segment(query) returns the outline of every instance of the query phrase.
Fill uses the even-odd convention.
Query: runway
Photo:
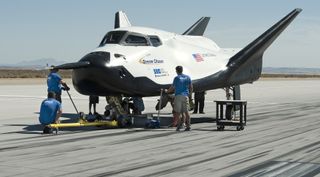
[[[62,129],[58,135],[41,135],[41,128],[38,124],[38,115],[40,104],[46,95],[46,88],[45,81],[41,82],[1,83],[0,88],[0,172],[2,177],[9,176],[90,176],[94,177],[107,176],[135,177],[140,176],[229,176],[233,177],[244,176],[320,176],[320,79],[299,80],[291,79],[278,79],[276,80],[263,80],[241,86],[241,95],[243,100],[247,100],[248,104],[247,117],[248,121],[247,125],[243,131],[236,131],[234,127],[226,127],[225,131],[216,131],[216,123],[205,123],[193,124],[190,132],[177,132],[172,128],[150,129],[135,128],[129,129],[79,128],[71,129]],[[204,117],[215,118],[215,105],[213,100],[225,99],[223,90],[207,91],[205,109],[206,115],[190,115],[195,118]],[[79,110],[88,112],[88,96],[79,95],[72,87],[70,92]],[[63,98],[63,108],[64,116],[62,120],[72,120],[76,117],[74,109],[65,92]],[[146,109],[143,113],[155,113],[156,97],[144,98]],[[97,110],[102,113],[106,102],[101,96]],[[168,106],[161,112],[161,116],[169,116],[172,109]]]

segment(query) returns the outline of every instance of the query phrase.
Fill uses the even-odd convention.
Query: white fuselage
[[[262,61],[264,52],[281,33],[301,11],[301,9],[295,9],[279,21],[253,41],[247,45],[242,49],[221,49],[216,43],[209,39],[202,36],[209,21],[209,17],[202,17],[186,31],[181,35],[151,28],[139,27],[132,26],[125,14],[121,11],[116,13],[115,22],[115,29],[107,33],[102,40],[98,48],[81,58],[78,62],[69,63],[54,67],[57,69],[73,69],[72,81],[75,88],[79,93],[87,95],[112,96],[116,95],[137,96],[152,96],[159,95],[161,90],[165,88],[169,88],[176,74],[175,70],[176,66],[183,66],[183,73],[190,76],[194,87],[194,91],[202,91],[221,88],[228,88],[247,83],[252,83],[260,78],[262,70]]]
[[[109,44],[96,48],[93,52],[101,51],[110,53],[110,63],[108,63],[108,67],[119,66],[123,66],[135,77],[146,77],[158,84],[170,84],[176,75],[175,71],[175,67],[179,65],[183,66],[184,70],[184,73],[190,76],[192,80],[199,79],[208,76],[225,69],[230,57],[239,51],[239,49],[220,49],[217,44],[208,38],[201,36],[194,36],[182,35],[149,28],[139,27],[126,27],[124,28],[119,28],[113,31],[125,31],[142,34],[147,36],[151,35],[158,36],[161,41],[162,45],[156,47],[152,46],[132,46],[117,44]],[[119,53],[121,57],[114,55]]]

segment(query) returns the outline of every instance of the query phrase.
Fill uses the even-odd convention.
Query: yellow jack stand
[[[55,128],[72,127],[79,127],[96,126],[103,126],[114,127],[118,127],[118,125],[117,121],[113,120],[114,121],[98,120],[97,120],[93,122],[88,122],[87,120],[80,118],[78,122],[76,123],[60,123],[54,124],[50,124],[47,126],[51,128]]]

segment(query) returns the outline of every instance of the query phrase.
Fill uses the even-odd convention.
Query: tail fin
[[[187,30],[183,33],[183,35],[187,35],[202,36],[203,35],[208,23],[210,19],[210,17],[203,17],[201,18]]]
[[[292,11],[278,22],[252,42],[232,57],[227,64],[228,69],[228,73],[231,73],[229,80],[232,83],[238,84],[241,83],[252,82],[256,80],[260,77],[262,68],[262,57],[264,52],[281,33],[294,19],[303,9],[297,8]]]
[[[125,27],[130,27],[131,25],[131,24],[125,13],[122,11],[118,11],[117,13],[116,11],[115,18],[115,22],[114,26],[115,30],[116,28]]]

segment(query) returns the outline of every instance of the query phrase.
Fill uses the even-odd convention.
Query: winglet
[[[208,23],[210,19],[210,17],[203,17],[201,18],[187,30],[183,33],[183,35],[187,35],[202,36],[203,35]]]
[[[264,52],[273,42],[282,32],[294,19],[302,10],[303,9],[297,8],[296,8],[266,31],[256,39],[244,48],[231,58],[230,59],[227,65],[229,67],[236,68],[250,60],[254,59],[255,57],[253,56],[262,56]]]
[[[125,27],[130,27],[131,25],[131,24],[125,13],[122,11],[118,11],[117,13],[116,11],[115,18],[115,22],[114,26],[115,30],[116,28]]]
[[[262,62],[264,52],[274,41],[286,28],[302,10],[297,8],[292,11],[266,31],[252,42],[229,59],[229,61],[226,66],[227,66],[225,73],[229,76],[227,76],[229,84],[238,85],[246,83],[251,83],[259,79],[261,75],[263,60]]]

